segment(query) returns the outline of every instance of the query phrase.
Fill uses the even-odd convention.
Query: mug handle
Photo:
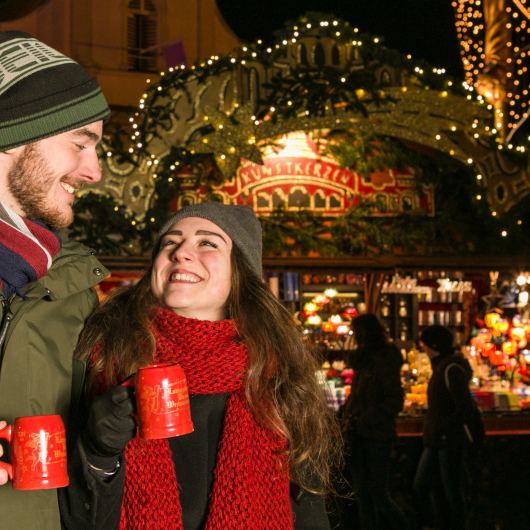
[[[135,383],[134,378],[136,374],[137,373],[133,373],[125,379],[119,383],[118,384],[122,386],[124,386],[135,387]]]
[[[13,426],[9,425],[0,431],[0,438],[6,439],[10,444],[13,437]],[[0,468],[5,469],[7,472],[10,480],[13,480],[13,469],[12,465],[4,462],[0,461]]]
[[[119,383],[118,384],[122,386],[133,387],[136,391],[135,384],[135,380],[136,372],[135,372]],[[131,415],[135,420],[138,426],[139,423],[138,416],[138,414],[136,413],[132,413]]]

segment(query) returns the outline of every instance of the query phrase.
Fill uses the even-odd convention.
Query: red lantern
[[[492,343],[487,343],[481,346],[481,352],[484,357],[490,357],[491,354],[495,352],[496,348],[496,346]]]
[[[496,350],[489,354],[490,355],[489,359],[491,364],[497,366],[502,365],[504,362],[504,356],[501,351]]]
[[[302,316],[307,319],[308,318],[311,316],[315,316],[317,312],[305,310],[303,311],[302,312]]]
[[[355,307],[347,307],[344,311],[343,316],[347,318],[352,318],[356,316],[357,315],[357,311]]]
[[[329,333],[335,331],[335,327],[332,323],[328,322],[326,322],[322,324],[322,330]]]

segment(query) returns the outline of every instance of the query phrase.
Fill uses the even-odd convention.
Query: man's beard
[[[52,187],[57,180],[40,151],[37,143],[26,145],[22,154],[8,175],[8,188],[11,194],[23,211],[26,218],[40,221],[53,230],[57,230],[69,226],[73,220],[73,212],[70,208],[69,213],[63,212],[54,204],[49,204],[50,199],[54,199],[49,194]],[[75,179],[62,178],[79,187],[79,182]]]

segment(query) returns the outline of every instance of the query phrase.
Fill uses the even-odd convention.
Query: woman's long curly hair
[[[239,337],[246,344],[251,362],[244,383],[248,403],[256,418],[268,428],[284,437],[288,443],[287,453],[291,481],[309,491],[322,494],[331,490],[331,472],[339,458],[340,432],[333,414],[327,407],[324,394],[317,383],[316,372],[321,367],[315,350],[305,342],[300,328],[291,315],[271,292],[268,286],[254,273],[238,248],[234,244],[231,255],[231,291],[225,305],[227,318],[235,321]],[[94,311],[87,324],[75,352],[76,358],[91,362],[96,347],[101,346],[99,354],[92,364],[87,380],[87,395],[94,397],[103,378],[110,387],[142,367],[152,364],[155,356],[155,342],[150,326],[155,308],[160,305],[151,292],[152,266],[136,285],[118,290]]]

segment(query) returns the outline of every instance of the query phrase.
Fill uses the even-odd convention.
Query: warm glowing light
[[[524,339],[526,334],[524,329],[520,327],[513,327],[510,331],[510,337],[514,342],[518,342]]]
[[[326,305],[330,301],[328,297],[324,294],[318,294],[313,300],[314,303],[318,305]]]
[[[510,356],[514,356],[517,352],[517,347],[516,343],[510,341],[506,341],[501,345],[501,349],[504,354]]]
[[[321,322],[321,317],[318,315],[311,315],[307,320],[307,324],[314,325],[319,325]]]
[[[478,330],[477,337],[483,344],[488,343],[492,340],[492,334],[490,330],[485,328]]]
[[[508,320],[504,319],[501,318],[496,321],[493,326],[493,329],[499,333],[502,334],[507,332],[509,328],[509,324]]]
[[[332,298],[336,296],[338,294],[337,289],[333,288],[327,288],[324,292],[324,293],[327,297]]]
[[[529,298],[529,293],[526,291],[522,291],[524,292],[520,292],[518,298],[518,305],[521,306],[525,306],[528,304]]]

